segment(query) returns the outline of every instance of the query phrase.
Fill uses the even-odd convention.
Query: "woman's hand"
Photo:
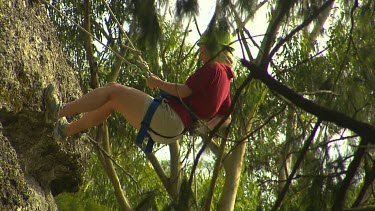
[[[154,74],[151,74],[153,75],[149,75],[151,76],[147,78],[146,81],[147,86],[153,89],[155,89],[159,88],[160,82],[162,82],[162,80]]]
[[[187,85],[183,84],[170,83],[162,80],[160,78],[153,74],[151,74],[146,80],[146,82],[147,86],[153,89],[159,89],[164,91],[169,94],[173,96],[184,98],[190,95],[192,92],[191,90]]]

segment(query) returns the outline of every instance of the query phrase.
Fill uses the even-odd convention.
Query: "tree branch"
[[[92,43],[90,34],[86,33],[84,33],[84,41],[85,45],[84,45],[86,52],[86,56],[89,64],[90,70],[90,77],[91,75],[90,85],[92,89],[99,87],[98,73],[97,71],[98,69],[97,64],[95,60],[94,53],[92,47]],[[85,0],[83,1],[84,7],[84,28],[87,32],[91,32],[90,9],[90,0]]]
[[[272,15],[272,18],[266,32],[266,35],[263,40],[261,46],[260,52],[256,60],[260,63],[257,64],[262,64],[264,65],[268,63],[267,61],[268,57],[266,56],[270,50],[275,41],[277,33],[279,28],[282,23],[282,20],[286,17],[295,1],[293,0],[281,0],[277,2],[276,8]]]
[[[318,120],[315,125],[309,137],[305,142],[301,150],[300,156],[298,158],[286,182],[275,203],[273,208],[271,209],[274,211],[276,211],[279,207],[288,190],[292,180],[293,180],[294,176],[299,168],[299,167],[303,160],[305,155],[307,152],[309,148],[321,123],[321,120]]]
[[[345,200],[348,189],[350,187],[352,179],[353,179],[361,162],[363,156],[364,156],[366,149],[365,147],[359,147],[355,153],[352,162],[348,165],[346,176],[342,182],[342,183],[336,195],[332,209],[333,210],[342,210],[344,205]],[[368,139],[366,138],[362,138],[360,144],[360,146],[366,146],[368,143]]]
[[[176,201],[178,200],[179,192],[180,192],[181,180],[180,172],[181,172],[180,154],[180,149],[179,144],[180,143],[177,142],[169,144],[170,154],[170,167],[171,171],[170,176],[170,181],[169,185],[171,186],[171,193],[172,191],[171,198],[172,198]]]
[[[279,49],[282,46],[289,40],[299,31],[310,24],[310,23],[318,17],[320,13],[321,13],[331,5],[334,1],[335,0],[328,0],[330,1],[326,1],[317,11],[317,12],[310,16],[311,17],[302,22],[302,24],[301,24],[293,30],[284,38],[280,40],[272,50],[269,55],[268,58],[269,59],[268,61],[271,61],[273,56]],[[263,59],[264,64],[268,62],[264,60]],[[262,51],[265,52],[267,51]]]
[[[356,208],[357,207],[362,203],[363,199],[365,196],[368,189],[374,181],[375,179],[375,165],[373,161],[371,169],[365,168],[365,176],[363,185],[355,201],[352,206],[352,208]]]
[[[348,208],[342,210],[344,211],[373,211],[375,210],[375,206],[368,206],[370,207],[355,208]]]
[[[219,175],[220,170],[222,166],[222,162],[224,154],[226,142],[227,139],[222,139],[216,161],[212,177],[209,188],[207,193],[205,202],[204,206],[204,210],[209,211],[211,210],[211,206],[213,197],[214,191],[216,184],[217,179]]]
[[[206,148],[210,142],[213,136],[217,131],[221,125],[225,120],[233,111],[236,104],[238,100],[240,95],[245,87],[252,81],[253,77],[252,75],[249,75],[244,81],[241,85],[237,90],[233,98],[233,102],[230,108],[229,109],[228,114],[222,118],[222,119],[218,124],[210,133],[208,137],[202,137],[203,143],[203,145],[200,150],[197,154],[196,158],[195,158],[194,162],[190,176],[189,181],[190,186],[192,183],[193,176],[194,174],[200,158]]]
[[[105,156],[104,157],[104,162],[103,164],[105,167],[106,172],[113,186],[115,191],[115,195],[120,206],[123,210],[128,211],[132,210],[132,209],[126,196],[125,195],[118,177],[113,165],[112,160]],[[109,145],[108,128],[106,124],[103,124],[99,129],[98,131],[99,135],[99,140],[102,140],[104,150],[110,155],[111,149]]]
[[[108,128],[105,123],[100,127],[98,127],[98,137],[102,144],[103,148],[106,153],[100,152],[99,153],[103,153],[101,161],[104,168],[113,186],[115,191],[115,195],[120,206],[123,210],[127,211],[132,209],[128,200],[125,195],[119,180],[118,176],[114,167],[111,159],[109,157],[111,156],[104,156],[103,154],[108,155],[111,155],[111,150],[109,142],[108,132]],[[85,40],[84,38],[85,45],[86,55],[90,68],[90,74],[91,78],[90,83],[91,88],[95,89],[99,87],[98,68],[97,63],[95,60],[94,53],[92,47],[91,35],[88,33],[84,33]],[[87,32],[91,32],[90,11],[91,6],[90,0],[84,0],[83,5],[84,3],[84,28]]]
[[[152,165],[154,169],[164,186],[168,192],[169,193],[171,194],[171,190],[168,177],[165,175],[164,171],[161,166],[156,157],[153,153],[146,153],[146,155],[148,159]]]
[[[139,186],[138,186],[137,182],[133,176],[122,166],[117,162],[116,161],[102,146],[101,147],[99,143],[89,136],[87,136],[88,140],[93,144],[94,144],[97,149],[98,153],[101,153],[98,155],[101,155],[100,159],[104,159],[104,157],[107,157],[109,159],[118,167],[127,175],[133,180],[139,190],[140,190]],[[103,161],[104,163],[104,160]]]
[[[342,113],[319,105],[312,101],[307,99],[293,91],[293,90],[279,82],[270,76],[264,69],[257,66],[253,64],[246,60],[241,59],[241,63],[251,71],[251,75],[255,78],[262,81],[268,88],[282,96],[298,107],[314,115],[323,121],[332,122],[341,127],[349,129],[358,134],[359,136],[368,138],[371,143],[375,143],[373,139],[375,136],[375,127],[367,123],[361,122],[349,117]]]

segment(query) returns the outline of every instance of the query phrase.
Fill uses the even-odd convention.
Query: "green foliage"
[[[73,211],[71,210],[78,211],[108,211],[112,210],[106,207],[107,206],[102,205],[95,201],[95,199],[88,200],[86,199],[83,204],[82,201],[82,197],[80,193],[71,194],[67,193],[64,193],[59,195],[56,199],[57,204],[58,206],[58,210],[63,211]]]
[[[176,3],[176,12],[177,16],[182,17],[186,16],[191,17],[199,14],[198,1],[196,0],[177,0]]]
[[[139,40],[139,46],[141,50],[151,50],[156,48],[160,38],[161,34],[157,12],[155,6],[155,0],[133,0],[134,12],[134,17],[139,25],[139,32],[140,36],[138,42]]]
[[[239,3],[239,8],[242,13],[249,13],[251,14],[255,12],[257,5],[257,1],[251,0],[242,0],[238,1]]]
[[[374,13],[367,9],[375,7],[372,0],[361,1],[361,7],[357,9],[351,23],[349,10],[344,9],[331,16],[331,21],[323,33],[326,40],[312,41],[308,29],[299,32],[279,50],[273,59],[270,70],[273,77],[307,98],[321,105],[346,114],[361,121],[373,123],[375,119],[374,105],[375,75],[375,40],[373,35],[374,21]],[[290,163],[289,173],[299,155],[302,146],[311,133],[316,117],[286,102],[279,96],[272,93],[259,81],[252,80],[242,91],[236,104],[230,129],[228,151],[233,150],[239,141],[248,141],[235,207],[235,210],[270,210],[278,195],[279,187],[284,182],[280,175],[280,166],[285,160]],[[142,50],[142,55],[148,62],[152,71],[167,81],[183,83],[199,64],[196,62],[197,54],[193,46],[184,42],[189,33],[183,29],[181,22],[170,20],[161,14],[160,4],[167,5],[165,1],[161,2],[136,0],[134,1],[108,1],[113,12],[129,33],[131,41],[136,40],[136,47]],[[282,210],[326,210],[330,208],[358,144],[358,138],[341,128],[329,123],[323,123],[316,136],[294,178],[282,204]],[[155,172],[143,154],[133,143],[137,132],[118,114],[114,114],[108,120],[113,157],[124,169],[116,168],[127,196],[133,205],[143,205],[152,206],[155,210],[170,209],[176,205],[169,197]],[[119,209],[112,186],[103,170],[98,157],[93,155],[81,192],[75,195],[64,194],[58,197],[59,209],[64,210],[114,210]],[[64,48],[76,68],[83,90],[88,90],[90,75],[83,44],[83,33],[75,26],[52,10],[48,12],[57,28]],[[122,49],[121,45],[129,43],[100,0],[93,0],[91,8],[92,33],[114,49],[122,50],[124,58],[135,64],[137,59],[132,52]],[[192,187],[184,187],[187,195],[194,198],[199,207],[203,206],[206,192],[210,184],[214,163],[211,154],[205,154],[198,166]],[[308,4],[296,4],[280,31],[278,41],[312,14],[323,1],[307,1]],[[118,59],[111,52],[95,44],[95,56],[98,63],[100,85],[106,85]],[[122,64],[116,82],[133,87],[153,95],[158,94],[146,88],[144,78],[134,65]],[[83,6],[79,1],[69,0],[55,5],[79,23],[83,23]],[[182,174],[188,177],[193,161],[189,159],[191,147],[201,147],[186,138],[181,143],[181,161],[184,165]],[[366,174],[362,165],[349,189],[346,206],[351,206],[357,196]],[[197,1],[177,1],[180,15],[191,15],[197,12]],[[239,88],[249,75],[249,71],[239,66],[236,70],[237,77],[233,83],[232,96],[236,94]],[[252,15],[256,8],[256,1],[237,1],[242,15]],[[221,170],[215,191],[213,206],[217,206],[225,180],[225,172]],[[161,161],[162,166],[169,174],[169,161]],[[351,1],[338,1],[338,5],[348,6]],[[268,7],[275,8],[276,1],[268,1]],[[283,150],[290,146],[287,156],[282,154]],[[180,201],[180,205],[192,202],[191,198],[185,201]],[[228,0],[219,3],[224,7],[228,6]],[[370,198],[367,203],[373,203],[374,199]],[[228,11],[223,9],[222,14]]]
[[[240,185],[239,183],[239,188],[238,193],[236,199],[236,206],[235,204],[236,209],[234,210],[257,210],[257,208],[261,206],[261,201],[259,200],[261,191],[256,181],[250,166],[249,166],[245,164],[244,171],[243,169]]]
[[[311,42],[308,31],[303,31],[295,36],[283,46],[274,61],[275,65],[272,74],[279,80],[301,94],[319,104],[333,109],[365,122],[374,122],[373,111],[374,107],[373,82],[374,73],[372,54],[372,47],[375,43],[371,31],[373,27],[373,14],[353,17],[355,21],[351,32],[351,21],[346,21],[347,13],[343,13],[335,17],[324,34],[330,38],[327,42]],[[324,124],[299,169],[291,185],[290,190],[283,201],[282,210],[327,210],[331,208],[341,182],[345,175],[345,171],[355,150],[359,140],[355,138],[348,138],[351,134],[332,124]],[[248,147],[247,162],[254,172],[254,179],[260,182],[260,192],[258,202],[265,210],[271,209],[273,201],[277,196],[277,187],[279,183],[279,155],[289,138],[294,143],[290,152],[291,156],[291,168],[299,155],[300,148],[311,131],[311,124],[317,119],[301,110],[294,108],[294,115],[292,127],[288,128],[288,118],[286,113],[281,113],[270,121],[267,125],[254,135],[254,143],[250,142]],[[276,112],[284,104],[280,99],[272,95],[267,95],[266,100],[261,106],[253,122],[263,122],[271,112]],[[350,207],[358,193],[359,181],[363,181],[364,173],[360,170],[356,173],[356,178],[348,192],[345,206]],[[292,129],[294,136],[288,138],[286,132]],[[295,27],[298,23],[297,19],[287,27]],[[357,8],[358,14],[363,15],[364,8]]]
[[[139,209],[147,202],[156,202],[151,206],[156,206],[158,211],[171,201],[152,167],[147,161],[142,151],[133,144],[136,134],[135,128],[130,127],[121,115],[115,114],[108,119],[110,141],[112,146],[112,156],[123,169],[116,168],[120,181],[124,185],[127,196],[133,205]],[[152,68],[158,74],[169,81],[183,82],[195,67],[195,62],[191,61],[196,57],[191,52],[192,46],[186,44],[180,45],[186,33],[180,30],[181,24],[162,19],[160,30],[165,34],[160,43],[160,48],[150,43],[153,37],[146,38],[137,32],[138,28],[134,31],[129,32],[133,40],[142,39],[150,39],[144,44],[146,48],[142,53]],[[62,200],[62,207],[81,209],[86,209],[90,202],[94,201],[113,210],[119,209],[111,183],[110,183],[98,157],[93,154],[81,193],[78,200],[71,200],[70,204]],[[78,66],[78,74],[81,80],[83,89],[86,90],[90,77],[85,59],[85,53],[82,47],[83,40],[69,35],[80,31],[74,26],[72,30],[66,27],[67,22],[52,11],[55,22],[60,29],[67,28],[67,33],[60,37],[66,47],[68,54]],[[99,15],[107,15],[106,9],[100,1],[93,3],[93,13],[98,14],[91,21],[97,21],[93,28],[96,37],[105,37],[108,44],[115,49],[126,41],[122,35],[118,37],[119,29],[111,17],[100,22]],[[136,67],[122,64],[117,82],[157,95],[146,88],[143,76]],[[95,49],[100,73],[99,78],[101,84],[106,84],[113,70],[117,58],[108,51],[102,51],[100,47]],[[111,8],[121,22],[128,22],[132,19],[127,19],[132,5],[121,4],[114,2],[110,2]],[[143,14],[142,9],[153,9],[143,7],[148,4],[134,2],[140,6],[136,8],[139,13],[138,21],[148,24],[146,20],[141,20]],[[79,20],[83,18],[78,10],[65,10],[68,14]],[[160,50],[161,64],[155,58],[154,53],[147,50],[152,48],[154,50]],[[72,4],[68,2],[60,7],[83,9],[78,4]],[[135,63],[134,55],[129,51],[124,57],[130,61]],[[108,34],[103,33],[102,27],[108,29]],[[155,32],[141,31],[150,35]],[[146,26],[146,30],[155,30]],[[133,28],[131,24],[129,30]]]

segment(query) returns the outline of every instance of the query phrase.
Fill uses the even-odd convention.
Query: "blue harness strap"
[[[175,136],[166,136],[158,133],[150,128],[150,124],[155,111],[162,101],[162,99],[166,99],[173,98],[180,99],[168,94],[164,90],[160,90],[160,97],[154,98],[154,99],[147,110],[145,115],[141,123],[141,127],[136,138],[136,142],[135,143],[140,146],[142,146],[142,144],[145,138],[148,137],[148,141],[145,149],[144,150],[145,153],[151,153],[154,143],[155,143],[151,137],[148,131],[152,131],[155,134],[161,137],[166,138],[175,138],[186,132],[187,130],[186,128],[179,134]],[[187,105],[183,104],[188,111],[193,121],[197,120],[196,116],[192,111]]]
[[[145,149],[144,148],[145,153],[151,153],[153,148],[154,142],[148,132],[148,128],[149,129],[152,117],[157,108],[160,104],[161,103],[161,99],[159,98],[154,98],[154,99],[150,105],[141,123],[141,127],[138,133],[136,140],[136,144],[141,146],[143,142],[145,137],[148,137],[148,142]]]

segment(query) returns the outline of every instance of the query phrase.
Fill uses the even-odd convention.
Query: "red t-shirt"
[[[188,97],[182,99],[185,104],[189,106],[194,113],[201,119],[209,119],[218,114],[222,115],[226,115],[231,105],[230,90],[230,82],[233,77],[234,79],[234,74],[230,67],[221,63],[215,62],[213,63],[209,63],[203,66],[187,79],[186,84],[192,91],[192,94]],[[167,102],[179,115],[186,128],[189,127],[193,121],[188,111],[180,101],[172,98],[167,100]]]

